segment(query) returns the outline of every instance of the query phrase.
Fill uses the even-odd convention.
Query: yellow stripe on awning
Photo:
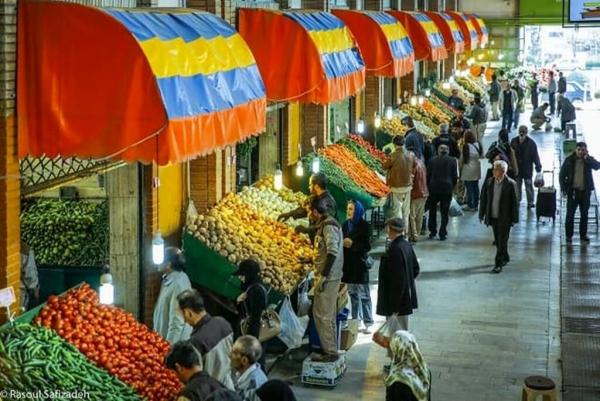
[[[337,29],[322,31],[307,31],[315,44],[320,54],[336,53],[350,49],[354,47],[354,43],[352,38],[349,33],[348,29],[346,27]]]
[[[460,29],[458,25],[455,20],[451,19],[453,20],[446,20],[446,21],[450,28],[452,32],[457,31],[461,32],[460,31]]]
[[[253,56],[239,33],[226,38],[219,36],[209,39],[200,38],[190,42],[186,42],[181,38],[170,40],[162,40],[158,38],[153,38],[139,43],[151,67],[154,74],[157,78],[163,78],[177,76],[192,76],[200,74],[207,75],[250,66],[256,63]]]
[[[439,34],[439,31],[437,27],[433,21],[426,21],[428,22],[423,21],[419,21],[419,22],[423,28],[424,28],[428,35],[435,34]]]
[[[408,36],[406,32],[403,27],[398,23],[390,24],[380,25],[380,27],[384,33],[389,42],[397,40],[401,40]]]

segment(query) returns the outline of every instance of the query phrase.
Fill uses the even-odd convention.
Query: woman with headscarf
[[[430,397],[431,375],[426,363],[424,361],[417,344],[414,336],[407,331],[402,330],[398,330],[391,339],[389,348],[392,355],[392,361],[389,373],[385,380],[386,388],[386,401],[428,401]]]
[[[261,401],[296,401],[296,397],[290,387],[286,382],[277,379],[273,379],[268,381],[261,386],[256,392],[256,393]]]
[[[347,202],[347,215],[348,219],[342,225],[344,253],[344,261],[342,282],[348,284],[348,291],[350,296],[352,308],[352,318],[357,319],[360,317],[364,325],[364,332],[369,333],[369,327],[373,325],[372,304],[369,286],[369,268],[367,264],[368,254],[371,248],[370,241],[370,230],[368,222],[363,218],[365,213],[363,205],[359,201],[351,200]]]

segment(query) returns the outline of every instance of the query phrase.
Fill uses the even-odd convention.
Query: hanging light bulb
[[[417,99],[419,105],[423,105],[425,101],[425,100],[424,96],[420,95],[419,95]]]
[[[430,97],[431,95],[431,91],[428,87],[425,91],[425,95],[426,97]]]
[[[164,260],[164,241],[159,231],[157,231],[154,236],[152,243],[152,253],[153,263],[157,265],[162,264]]]
[[[114,302],[114,287],[112,283],[112,276],[110,273],[106,273],[101,275],[100,279],[99,296],[99,303],[107,305],[112,305]]]
[[[312,161],[312,171],[314,174],[319,173],[320,169],[320,161],[317,155]]]
[[[499,53],[498,58],[499,60],[503,60],[504,58],[504,53]]]
[[[480,53],[477,58],[479,59],[477,60],[483,60],[484,56],[484,54],[482,53]]]
[[[304,168],[303,164],[301,160],[299,160],[296,165],[295,172],[296,176],[300,177],[304,176]]]
[[[475,61],[473,57],[470,57],[467,61],[467,65],[470,66],[472,66],[473,65]]]
[[[377,113],[375,113],[374,122],[374,127],[376,128],[380,128],[381,126],[382,121],[381,116]]]
[[[445,90],[450,90],[451,86],[449,82],[445,82],[442,84],[442,88]]]
[[[391,120],[393,117],[393,109],[391,106],[387,106],[385,109],[385,119],[387,120]],[[401,103],[401,98],[400,101],[399,103]]]
[[[274,188],[276,191],[280,191],[283,187],[283,173],[281,169],[280,170],[280,165],[278,164],[274,173]]]
[[[453,84],[455,81],[455,80],[454,76],[450,76],[449,81],[448,79],[449,83],[449,84]]]
[[[365,122],[362,118],[358,120],[356,126],[357,133],[362,134],[364,134],[365,130]]]
[[[495,40],[492,40],[490,43],[491,46],[494,46],[495,44]]]
[[[416,106],[418,101],[417,97],[413,95],[412,97],[411,95],[410,101],[410,105],[412,106]]]

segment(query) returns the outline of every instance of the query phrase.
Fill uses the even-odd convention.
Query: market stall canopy
[[[468,14],[467,16],[471,21],[475,28],[477,32],[479,40],[479,44],[480,44],[482,48],[488,43],[489,36],[489,32],[487,27],[484,21],[476,14]]]
[[[103,9],[69,3],[34,1],[19,2],[18,64],[18,114],[20,155],[104,158],[148,162],[155,161],[162,165],[191,158],[237,142],[266,129],[266,99],[264,85],[252,54],[241,36],[228,24],[212,14],[185,9],[169,10],[141,9]]]
[[[465,13],[452,11],[446,11],[447,14],[451,16],[458,25],[461,31],[465,41],[465,46],[466,50],[470,51],[476,49],[479,41],[479,36],[473,22],[469,19]]]
[[[341,19],[351,31],[357,43],[366,66],[366,72],[370,75],[386,77],[401,77],[411,72],[414,68],[414,50],[409,37],[403,26],[392,16],[384,12],[368,11],[332,10],[333,14]]]
[[[352,35],[342,20],[328,12],[303,10],[285,11],[240,8],[239,13],[239,32],[251,48],[266,86],[268,101],[326,104],[342,100],[361,91],[365,85],[365,65]]]
[[[429,11],[424,13],[435,23],[443,37],[448,53],[452,53],[459,54],[464,52],[465,46],[464,38],[460,29],[455,20],[447,13]]]
[[[399,21],[400,21],[408,33],[414,48],[416,60],[423,60],[438,61],[444,59],[448,56],[443,37],[436,25],[426,14],[418,12],[388,10],[387,12]]]

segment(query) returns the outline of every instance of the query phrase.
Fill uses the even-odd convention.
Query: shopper
[[[193,345],[187,341],[179,341],[173,345],[165,360],[167,368],[175,372],[184,386],[177,398],[178,401],[205,401],[213,393],[220,390],[224,390],[223,386],[220,382],[203,371],[202,363],[199,355]]]
[[[545,114],[549,106],[549,104],[545,102],[542,106],[535,108],[531,116],[530,121],[532,125],[532,130],[538,130],[546,123],[551,120]]]
[[[314,219],[317,223],[317,230],[314,242],[315,250],[314,266],[320,277],[314,292],[313,314],[323,353],[311,355],[312,361],[329,362],[334,361],[338,359],[336,336],[336,302],[343,271],[344,258],[343,247],[343,235],[341,227],[335,219],[327,214],[327,208],[318,198],[312,198],[310,209]]]
[[[488,149],[485,156],[491,165],[498,160],[504,160],[508,165],[508,176],[514,180],[518,175],[518,166],[514,149],[510,146],[509,139],[508,130],[504,129],[500,129],[498,136],[498,140],[492,143]],[[486,180],[492,176],[492,169],[490,169],[489,173],[486,177]]]
[[[516,91],[510,87],[511,86],[507,83],[503,83],[504,87],[500,94],[499,98],[499,102],[502,112],[502,128],[510,131],[512,127],[512,123],[515,111],[517,107],[518,99],[518,95]]]
[[[405,116],[401,121],[402,125],[406,127],[407,130],[404,136],[404,141],[407,146],[411,146],[414,150],[415,155],[422,160],[425,160],[425,155],[426,151],[425,146],[425,138],[415,127],[413,119],[409,116]]]
[[[400,136],[395,136],[393,142],[395,146],[395,150],[382,165],[387,171],[387,184],[390,188],[392,199],[394,203],[394,210],[398,211],[398,217],[408,218],[410,214],[410,198],[413,176],[416,163],[414,154],[405,150],[404,146],[405,142],[404,138]],[[412,143],[410,148],[415,149],[418,144]]]
[[[553,115],[555,114],[556,103],[555,98],[557,89],[557,85],[556,81],[554,77],[554,72],[550,70],[549,75],[549,81],[547,90],[548,90],[550,109],[550,114]]]
[[[528,136],[528,130],[526,126],[520,126],[518,137],[513,138],[511,142],[511,147],[514,151],[518,166],[518,173],[516,177],[516,184],[518,189],[517,194],[519,204],[522,198],[522,190],[523,182],[525,185],[528,208],[534,208],[534,192],[532,180],[533,176],[533,168],[535,165],[535,172],[540,173],[542,169],[538,152],[537,146],[534,140]]]
[[[20,246],[21,268],[20,291],[20,305],[24,310],[28,310],[34,307],[38,304],[40,296],[39,274],[33,250],[23,241],[21,241]]]
[[[403,330],[408,330],[408,318],[418,306],[415,278],[419,275],[420,269],[418,261],[411,244],[406,240],[405,235],[406,227],[403,218],[393,218],[386,222],[387,237],[391,241],[386,251],[381,258],[379,271],[377,308],[376,313],[389,319],[392,315],[396,315]]]
[[[310,194],[315,196],[324,201],[330,216],[337,218],[337,208],[336,201],[327,189],[328,183],[327,177],[322,173],[315,173],[310,176],[309,181],[309,188]],[[297,219],[306,218],[308,215],[307,208],[303,207],[298,207],[298,208],[287,213],[280,214],[277,219],[280,221],[285,221],[291,218]],[[300,228],[301,231],[313,236],[315,228],[312,224],[308,229],[303,230]]]
[[[514,130],[518,128],[520,118],[520,114],[524,111],[525,93],[524,89],[521,85],[519,79],[514,80],[512,89],[517,93],[517,103],[514,110],[513,120],[513,124]]]
[[[417,243],[422,226],[426,202],[429,195],[429,192],[427,184],[427,172],[425,164],[419,159],[417,159],[415,169],[412,189],[411,192],[411,208],[409,222],[409,240],[413,243]]]
[[[487,117],[487,113],[485,109],[485,106],[482,102],[480,94],[475,94],[473,103],[468,117],[472,123],[472,130],[476,137],[476,141],[481,141],[485,133],[486,127]]]
[[[460,126],[461,130],[462,130],[461,134],[464,134],[464,131],[471,128],[471,124],[465,117],[465,107],[462,105],[456,109],[456,115],[451,119],[450,124],[452,127],[456,126]]]
[[[368,333],[370,328],[373,324],[372,305],[369,284],[369,268],[367,264],[368,253],[371,249],[370,238],[370,228],[368,222],[363,218],[365,211],[363,205],[358,201],[350,200],[347,204],[347,214],[348,218],[342,225],[344,253],[343,273],[342,282],[348,284],[348,291],[351,301],[352,319],[360,319],[364,326],[364,332]]]
[[[507,176],[508,166],[506,162],[502,161],[495,161],[493,167],[493,177],[488,179],[485,183],[481,193],[479,216],[480,220],[488,226],[492,226],[496,250],[495,265],[492,271],[494,273],[500,273],[505,265],[510,261],[508,250],[508,241],[511,227],[519,221],[519,212],[515,182]]]
[[[451,94],[451,95],[448,99],[448,104],[453,108],[457,110],[465,105],[462,99],[458,94],[459,93],[457,89],[452,89]]]
[[[256,391],[267,382],[267,378],[260,366],[258,362],[262,355],[263,351],[260,342],[253,336],[249,335],[245,335],[238,338],[233,345],[230,355],[231,366],[233,366],[235,387],[237,394],[245,401],[260,401]]]
[[[442,241],[446,240],[447,236],[448,213],[452,198],[453,189],[457,182],[458,174],[457,160],[448,155],[448,147],[442,144],[439,149],[439,154],[430,161],[427,167],[427,178],[429,194],[429,238],[433,240],[438,232],[437,225],[437,207],[440,203],[441,223],[439,230],[439,237]]]
[[[460,175],[466,189],[466,202],[468,210],[475,211],[477,210],[479,203],[479,181],[481,178],[481,166],[480,159],[483,155],[482,146],[477,140],[473,132],[469,130],[465,134],[465,142],[462,149],[460,164],[461,166],[461,173]]]
[[[174,344],[179,341],[189,339],[192,329],[185,321],[179,310],[177,302],[177,296],[185,290],[191,289],[191,284],[187,275],[184,271],[185,265],[185,259],[181,250],[175,247],[168,247],[165,251],[164,263],[159,266],[159,271],[163,273],[161,286],[153,317],[154,329],[157,332],[170,343]]]
[[[281,380],[276,379],[272,379],[263,384],[256,392],[258,396],[261,401],[296,401],[296,398],[292,390],[289,385],[285,382]]]
[[[596,170],[600,169],[600,163],[594,158],[590,156],[585,142],[577,142],[575,151],[565,159],[561,167],[559,177],[560,188],[563,196],[567,198],[567,213],[565,222],[566,234],[566,241],[571,244],[574,231],[574,216],[577,208],[579,208],[580,214],[579,231],[581,242],[588,243],[589,239],[587,235],[588,215],[590,204],[590,198],[591,192],[595,190],[592,170]]]
[[[448,131],[448,124],[440,124],[439,135],[433,139],[432,144],[433,149],[436,155],[438,154],[440,145],[446,145],[449,149],[449,156],[457,158],[461,155],[458,147],[457,142],[454,138]],[[457,129],[462,129],[462,125],[457,124]]]
[[[229,356],[233,342],[233,331],[231,325],[222,317],[213,317],[207,313],[204,304],[204,300],[200,293],[194,289],[184,291],[178,295],[177,299],[179,307],[186,323],[192,327],[192,332],[189,341],[200,354],[202,358],[203,366],[204,371],[230,389],[234,389],[233,382],[231,376],[231,370]]]
[[[576,112],[574,106],[569,99],[561,94],[558,94],[557,99],[558,104],[557,109],[557,115],[560,116],[561,124],[561,130],[563,134],[566,134],[566,125],[576,119]]]
[[[537,74],[533,72],[532,76],[532,80],[530,82],[529,88],[532,107],[534,110],[538,109],[539,97],[539,81],[537,78]]]
[[[492,76],[492,81],[490,85],[490,88],[488,92],[490,99],[491,106],[492,112],[492,121],[499,121],[500,118],[499,113],[499,96],[502,89],[497,77],[495,73]]]
[[[389,346],[392,356],[392,362],[389,373],[385,380],[386,388],[386,401],[428,401],[430,398],[431,374],[427,365],[424,361],[414,336],[406,330],[400,330],[394,333]]]
[[[565,78],[562,71],[560,71],[559,74],[559,76],[557,88],[557,92],[562,95],[564,95],[567,91],[567,83],[566,76]]]

